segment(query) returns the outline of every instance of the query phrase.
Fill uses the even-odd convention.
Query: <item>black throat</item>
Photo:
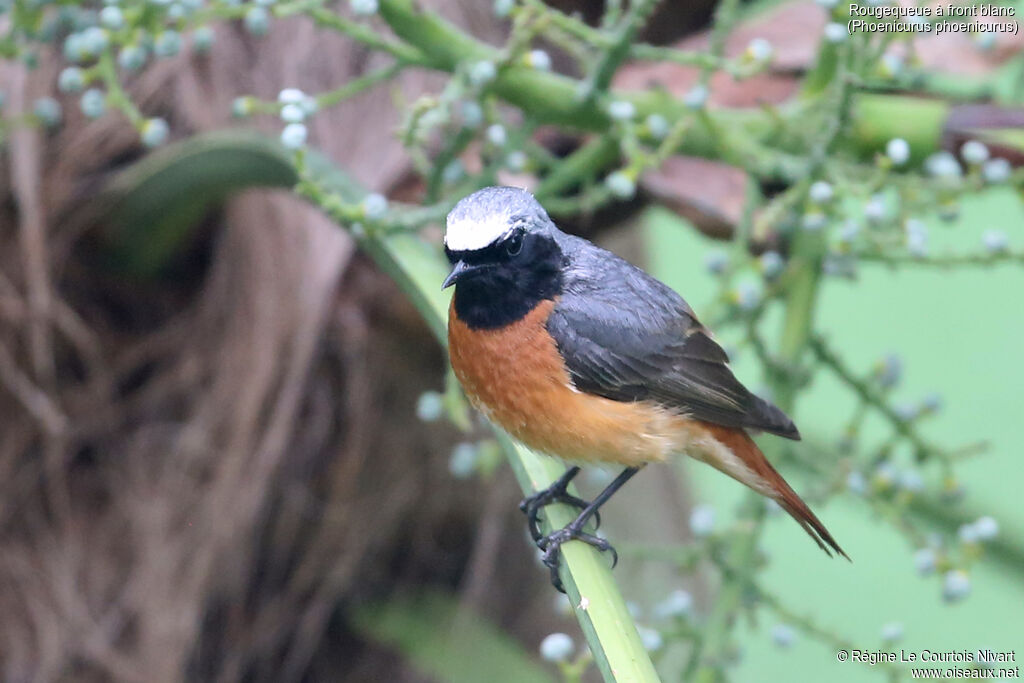
[[[524,252],[529,252],[528,257],[488,262],[485,268],[458,282],[455,287],[454,307],[459,319],[472,329],[497,329],[520,320],[543,301],[553,299],[562,293],[562,269],[564,265],[562,252],[551,238],[534,236],[534,240]],[[473,257],[467,254],[466,261],[473,262]]]

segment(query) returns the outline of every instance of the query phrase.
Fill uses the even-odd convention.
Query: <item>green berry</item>
[[[306,94],[302,90],[295,88],[285,88],[280,91],[277,99],[280,104],[297,104],[302,102],[306,98]]]
[[[466,171],[463,162],[459,159],[455,159],[448,164],[446,166],[442,172],[442,179],[445,184],[452,184],[460,180],[465,177]]]
[[[370,16],[376,14],[378,11],[378,0],[351,0],[350,5],[354,14],[358,16]]]
[[[692,534],[698,538],[708,536],[713,532],[715,523],[715,511],[710,505],[704,504],[698,504],[692,509],[689,520],[689,524]]]
[[[80,100],[80,107],[82,112],[86,117],[94,119],[102,116],[105,111],[106,105],[106,99],[104,93],[100,90],[96,88],[91,88],[84,92]]]
[[[853,469],[848,475],[846,481],[846,486],[849,491],[857,495],[864,495],[867,491],[867,482],[862,472]]]
[[[662,648],[664,644],[664,638],[658,630],[644,626],[638,626],[637,629],[642,644],[646,650],[651,652],[656,651]]]
[[[891,53],[887,53],[881,59],[878,68],[880,75],[886,78],[895,78],[901,74],[903,70],[903,59],[898,55]]]
[[[657,140],[663,140],[668,134],[670,129],[669,124],[666,118],[659,114],[651,114],[645,119],[645,124],[651,136]]]
[[[1008,248],[1008,239],[1005,232],[998,230],[988,230],[982,235],[983,243],[986,251],[993,254],[1005,252]]]
[[[839,44],[845,42],[848,36],[847,30],[845,26],[836,22],[830,22],[825,27],[824,32],[824,36],[827,41],[834,44]]]
[[[146,121],[143,125],[140,133],[142,142],[146,146],[151,148],[160,146],[167,140],[169,133],[169,128],[167,122],[161,118],[153,118]]]
[[[901,166],[909,160],[910,154],[910,147],[906,140],[899,138],[890,139],[886,146],[886,154],[895,166]]]
[[[482,87],[491,81],[496,77],[497,71],[495,64],[491,61],[483,60],[475,63],[470,67],[469,74],[469,79],[471,84],[477,87]]]
[[[990,160],[983,164],[982,169],[982,174],[986,182],[996,184],[1005,182],[1011,177],[1012,168],[1008,160],[1001,158],[996,158]]]
[[[118,30],[124,26],[124,18],[122,10],[118,7],[113,5],[108,5],[101,10],[99,15],[100,23],[105,27],[112,30]]]
[[[654,608],[654,614],[659,617],[666,618],[674,618],[691,615],[693,607],[693,599],[690,593],[681,589],[677,589],[672,592]]]
[[[560,662],[567,661],[575,649],[575,645],[571,637],[564,633],[552,633],[544,638],[539,647],[540,654],[543,659],[553,662]]]
[[[718,275],[724,273],[728,264],[728,256],[722,249],[715,249],[708,252],[704,260],[704,265],[711,274]]]
[[[89,55],[81,34],[76,32],[68,35],[65,39],[63,45],[63,55],[68,62],[75,63],[80,63],[85,61]]]
[[[831,185],[824,181],[816,181],[811,186],[809,190],[809,197],[811,201],[817,204],[825,204],[832,200],[834,196],[834,191]]]
[[[518,149],[508,154],[505,161],[505,165],[508,170],[515,172],[520,172],[524,170],[528,163],[528,158],[526,154]]]
[[[178,32],[171,30],[166,30],[157,35],[153,45],[154,54],[158,57],[171,57],[177,55],[180,51],[182,43],[181,37]]]
[[[537,49],[538,50],[532,50],[528,55],[528,64],[539,71],[549,71],[551,68],[551,60],[550,56],[546,51]]]
[[[109,44],[109,39],[106,31],[98,26],[90,26],[81,32],[81,36],[82,46],[86,53],[90,57],[96,57],[106,49]]]
[[[621,199],[630,199],[636,194],[636,186],[635,181],[622,171],[617,171],[608,175],[605,179],[605,185],[611,192],[615,196]]]
[[[684,96],[684,104],[691,109],[700,109],[704,107],[710,94],[708,88],[702,84],[697,84],[690,88]]]
[[[486,135],[489,142],[496,147],[503,147],[507,141],[507,136],[505,128],[500,124],[493,124],[487,128]]]
[[[772,638],[776,645],[781,648],[788,648],[792,646],[795,641],[796,633],[794,629],[787,624],[780,623],[773,626],[771,632]]]
[[[974,522],[975,531],[978,538],[984,541],[991,540],[997,536],[999,531],[999,524],[992,516],[983,516]]]
[[[417,402],[416,409],[417,417],[424,422],[433,422],[438,420],[443,415],[444,407],[443,396],[439,393],[435,391],[429,391],[422,393]]]
[[[923,257],[927,255],[928,235],[927,229],[923,222],[915,219],[908,219],[905,224],[906,238],[906,245],[911,254],[918,257]]]
[[[210,26],[200,26],[192,33],[192,46],[194,51],[201,54],[209,52],[212,47],[215,37],[214,29]]]
[[[969,595],[971,588],[970,579],[966,572],[962,570],[950,570],[944,575],[943,584],[943,599],[947,602],[955,602],[963,599]]]
[[[935,551],[931,548],[922,548],[915,552],[913,559],[916,571],[922,576],[930,574],[935,571],[937,564],[937,559]]]
[[[255,36],[263,36],[267,34],[269,30],[270,16],[266,9],[262,7],[256,6],[248,10],[244,17],[243,22],[245,27],[248,32]]]
[[[989,159],[989,151],[986,145],[976,140],[971,140],[964,143],[961,148],[961,155],[964,161],[971,165],[980,165]]]
[[[232,105],[232,115],[238,118],[243,118],[249,116],[252,112],[252,98],[247,96],[242,96],[234,99]]]
[[[934,177],[952,179],[959,178],[962,174],[962,170],[959,164],[953,155],[946,151],[942,151],[933,154],[926,159],[924,165],[927,172]]]
[[[305,125],[301,123],[292,123],[285,126],[280,137],[281,142],[286,148],[294,150],[304,146],[308,135],[308,131]]]
[[[72,93],[81,91],[85,84],[84,74],[81,68],[75,67],[68,67],[62,70],[58,78],[58,88],[61,92],[68,93]]]
[[[779,253],[775,251],[767,251],[759,258],[762,274],[766,279],[771,280],[777,277],[782,271],[785,265],[784,261]]]
[[[737,286],[735,294],[737,303],[740,308],[745,311],[753,311],[760,305],[762,298],[762,293],[760,287],[756,283],[749,281],[744,281]]]
[[[62,117],[62,109],[60,104],[53,97],[44,97],[36,100],[33,104],[33,113],[43,126],[50,128],[54,128],[60,124]]]
[[[120,51],[118,55],[118,63],[120,67],[126,71],[135,71],[142,67],[145,63],[147,57],[147,53],[145,48],[139,45],[126,45]]]
[[[306,113],[300,104],[289,103],[282,107],[280,115],[281,119],[287,123],[300,123],[304,121],[306,117]]]
[[[479,455],[477,445],[470,443],[460,443],[455,446],[449,458],[449,471],[451,475],[457,479],[465,479],[472,475],[475,470]]]
[[[500,18],[505,18],[509,16],[515,4],[514,0],[495,0],[493,6],[493,10],[496,16]]]
[[[483,121],[484,114],[482,108],[476,101],[464,101],[460,107],[460,111],[463,124],[466,128],[477,128]]]
[[[890,644],[898,641],[902,639],[904,634],[904,628],[902,624],[898,622],[891,622],[884,625],[881,630],[881,638],[883,642]]]
[[[749,58],[756,62],[768,62],[773,57],[774,51],[773,47],[770,42],[762,38],[754,38],[748,45],[746,52]]]
[[[875,371],[879,384],[884,388],[890,389],[895,387],[901,382],[903,371],[903,363],[902,359],[898,354],[890,353],[885,356],[876,366]]]
[[[388,202],[385,196],[378,193],[371,193],[365,197],[362,203],[362,208],[367,219],[372,220],[380,220],[386,214],[388,207]]]
[[[631,102],[623,100],[618,100],[610,103],[608,107],[608,112],[611,117],[616,120],[630,120],[635,116],[636,112],[635,106]]]

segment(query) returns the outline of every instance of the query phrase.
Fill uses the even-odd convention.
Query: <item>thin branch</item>
[[[949,453],[924,440],[913,427],[912,423],[901,416],[890,406],[881,392],[868,381],[858,378],[828,346],[821,337],[815,336],[810,341],[810,348],[821,363],[831,371],[844,383],[856,392],[859,397],[884,417],[899,435],[906,439],[915,449],[918,458],[923,459],[930,455],[945,459],[949,458]]]
[[[856,252],[852,255],[860,261],[880,263],[891,266],[914,266],[947,269],[965,267],[983,267],[1008,264],[1024,265],[1024,251],[1015,251],[1005,250],[991,252],[967,254],[943,254],[932,256],[919,257],[909,253],[899,253],[895,254],[878,251],[866,251]]]

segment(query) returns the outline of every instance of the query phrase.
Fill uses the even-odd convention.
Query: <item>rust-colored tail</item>
[[[725,427],[709,423],[702,423],[713,437],[728,448],[772,492],[771,497],[798,522],[801,526],[824,551],[831,556],[830,548],[848,560],[849,556],[845,553],[822,523],[799,496],[773,467],[756,444],[743,429]],[[730,472],[720,467],[724,471],[749,486],[749,482],[743,481]]]

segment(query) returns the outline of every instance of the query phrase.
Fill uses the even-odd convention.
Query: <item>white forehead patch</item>
[[[471,251],[481,249],[497,242],[512,232],[512,227],[509,223],[509,217],[506,211],[494,214],[489,214],[482,220],[464,216],[455,219],[449,214],[444,241],[446,246],[453,251]]]

